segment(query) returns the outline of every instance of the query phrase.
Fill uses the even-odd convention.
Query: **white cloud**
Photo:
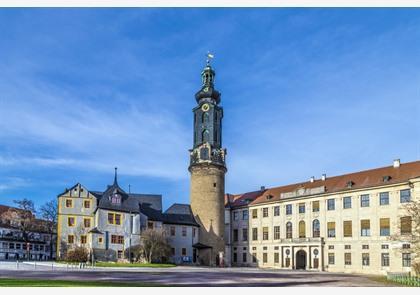
[[[140,105],[113,102],[106,102],[107,108],[102,105],[95,107],[81,99],[82,93],[60,89],[36,78],[11,75],[0,82],[1,95],[0,101],[0,134],[0,145],[13,147],[14,152],[0,157],[0,165],[16,166],[20,165],[72,167],[87,170],[109,171],[115,166],[119,166],[122,173],[134,175],[144,175],[177,179],[186,176],[186,167],[189,130],[184,127],[179,119],[164,104],[159,108],[149,109]],[[120,95],[117,91],[110,95],[116,99]],[[146,97],[137,97],[146,101],[151,98]]]
[[[7,191],[14,189],[25,187],[29,185],[30,185],[30,181],[26,179],[18,177],[6,177],[2,179],[0,177],[0,192]]]

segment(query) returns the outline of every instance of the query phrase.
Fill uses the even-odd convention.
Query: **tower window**
[[[208,160],[209,158],[209,151],[207,147],[204,147],[200,149],[200,158],[204,160]]]
[[[202,115],[202,123],[207,123],[209,120],[209,114],[206,112],[205,111]]]
[[[202,133],[202,142],[208,142],[209,140],[209,132],[208,130],[204,130]]]
[[[213,183],[213,187],[216,187],[216,183]]]

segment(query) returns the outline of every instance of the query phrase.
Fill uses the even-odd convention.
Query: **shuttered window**
[[[407,216],[405,217],[401,217],[400,222],[401,220],[401,234],[411,234],[412,230],[412,223],[411,216]]]
[[[299,223],[299,238],[305,238],[306,236],[305,223],[302,219]]]
[[[335,229],[335,222],[328,222],[327,225],[327,231],[328,237],[334,237],[336,236]]]
[[[361,236],[370,236],[370,220],[361,220]]]
[[[388,218],[381,218],[380,221],[380,236],[389,236],[390,234],[390,219]]]
[[[313,201],[312,204],[312,211],[315,212],[319,212],[319,201]]]
[[[257,209],[253,209],[252,212],[252,218],[255,219],[258,217],[258,210]]]
[[[352,221],[344,221],[343,224],[343,233],[344,237],[352,237]]]

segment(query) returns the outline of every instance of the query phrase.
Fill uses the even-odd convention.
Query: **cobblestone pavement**
[[[0,278],[16,278],[62,280],[78,280],[116,282],[140,282],[155,283],[159,285],[176,286],[193,286],[197,287],[204,286],[239,286],[243,287],[260,286],[273,286],[277,287],[288,286],[344,286],[350,287],[353,286],[374,286],[379,287],[384,285],[371,280],[365,276],[348,274],[306,271],[278,270],[270,269],[240,268],[228,268],[220,269],[216,268],[194,267],[152,268],[113,268],[77,269],[68,268],[64,265],[58,266],[51,263],[29,263],[19,263],[19,270],[16,263],[8,262],[0,262]]]

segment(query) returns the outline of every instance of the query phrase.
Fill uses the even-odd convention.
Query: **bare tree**
[[[170,252],[170,248],[168,239],[164,230],[158,229],[146,229],[141,235],[141,243],[139,249],[141,252],[141,254],[148,263],[151,263],[155,261],[160,261],[164,257],[168,256]]]
[[[17,208],[24,210],[29,211],[33,214],[37,213],[36,212],[35,208],[34,203],[33,201],[26,198],[25,198],[21,200],[13,200],[13,201],[17,206]]]
[[[41,218],[45,220],[46,222],[46,229],[50,236],[50,256],[52,259],[53,255],[53,245],[54,239],[53,239],[55,231],[56,231],[57,223],[57,208],[58,204],[56,199],[54,199],[47,202],[42,206],[41,205],[40,212]]]
[[[390,237],[392,240],[401,241],[405,241],[410,243],[410,249],[402,249],[402,251],[406,252],[408,251],[414,254],[414,261],[412,262],[412,266],[417,275],[420,275],[420,200],[415,200],[408,203],[404,206],[404,216],[400,220],[398,224],[398,233]]]

